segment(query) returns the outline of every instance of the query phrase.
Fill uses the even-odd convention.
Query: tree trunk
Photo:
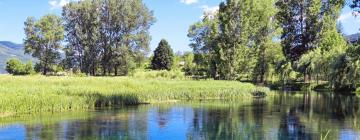
[[[309,83],[311,79],[309,74],[305,72],[304,75],[304,83]]]
[[[118,76],[118,66],[115,66],[114,69],[115,70],[114,73],[115,76]]]

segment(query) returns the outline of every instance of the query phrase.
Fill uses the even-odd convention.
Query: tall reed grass
[[[231,81],[220,81],[206,80],[202,81],[184,80],[150,79],[127,77],[55,77],[33,76],[0,76],[0,114],[24,113],[43,112],[54,112],[70,110],[92,109],[98,107],[108,107],[126,105],[132,105],[144,103],[151,103],[172,100],[216,99],[236,99],[240,102],[252,98],[250,93],[255,89],[255,85]]]

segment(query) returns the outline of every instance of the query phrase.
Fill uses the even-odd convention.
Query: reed
[[[35,112],[56,112],[70,110],[77,110],[92,109],[98,107],[109,107],[125,105],[132,105],[144,103],[153,103],[171,100],[185,100],[208,99],[235,99],[241,102],[252,98],[251,93],[256,87],[252,84],[242,83],[234,81],[223,81],[205,80],[201,81],[187,80],[153,79],[148,79],[129,77],[55,77],[33,76],[0,76],[0,114],[34,113]]]

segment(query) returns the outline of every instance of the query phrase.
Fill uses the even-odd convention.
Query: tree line
[[[315,0],[305,0],[301,1],[295,0],[227,0],[219,5],[219,11],[214,15],[205,15],[203,20],[192,25],[189,29],[188,37],[191,39],[191,45],[194,55],[194,61],[198,67],[194,69],[203,76],[216,79],[229,80],[244,80],[251,81],[255,83],[266,83],[279,82],[286,83],[300,81],[307,83],[311,81],[321,82],[328,81],[333,89],[339,90],[346,88],[355,89],[359,76],[359,63],[360,49],[358,44],[351,44],[347,42],[342,33],[341,26],[337,21],[341,11],[347,2],[343,0],[331,0],[327,1]],[[358,0],[352,0],[350,5],[357,13],[360,4]]]
[[[41,19],[37,20],[32,17],[28,18],[25,23],[25,31],[26,37],[24,41],[25,47],[25,52],[35,57],[39,60],[35,67],[45,75],[58,67],[75,71],[79,71],[88,75],[127,75],[130,70],[143,63],[145,58],[149,51],[149,43],[151,38],[149,34],[149,28],[155,21],[153,14],[143,3],[142,0],[83,0],[85,1],[71,2],[63,7],[62,17],[51,14],[43,16]]]
[[[167,70],[176,69],[180,58],[187,63],[183,64],[183,70],[187,75],[222,80],[244,80],[262,84],[276,82],[287,83],[297,81],[302,81],[306,83],[311,81],[322,82],[329,82],[333,88],[338,89],[345,87],[355,88],[359,76],[358,67],[359,49],[357,43],[351,44],[347,42],[342,33],[341,25],[337,20],[343,7],[349,3],[350,7],[354,9],[354,13],[359,13],[360,1],[356,0],[330,0],[326,1],[316,0],[305,0],[301,1],[293,0],[228,0],[220,3],[218,12],[214,14],[209,13],[200,21],[190,26],[188,33],[191,43],[192,53],[186,53],[182,56],[174,55],[166,39],[161,41],[152,58],[148,59],[150,37],[149,28],[156,21],[152,11],[147,8],[141,0],[83,0],[85,1],[71,2],[64,6],[61,17],[51,14],[43,16],[39,21],[29,16],[25,23],[25,51],[40,60],[35,66],[35,71],[40,71],[44,74],[61,69],[76,71],[92,75],[126,75],[135,68],[142,67],[145,61],[150,61],[149,68],[157,70]]]

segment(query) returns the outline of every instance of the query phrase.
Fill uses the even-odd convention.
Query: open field
[[[251,98],[251,91],[255,90],[255,86],[251,84],[227,81],[213,81],[173,80],[145,79],[125,77],[55,77],[33,76],[16,76],[0,75],[0,116],[6,116],[10,114],[23,113],[46,112],[54,112],[70,110],[79,110],[92,109],[98,107],[106,107],[126,105],[132,105],[144,103],[151,103],[178,100],[213,99],[230,99],[247,100]]]

